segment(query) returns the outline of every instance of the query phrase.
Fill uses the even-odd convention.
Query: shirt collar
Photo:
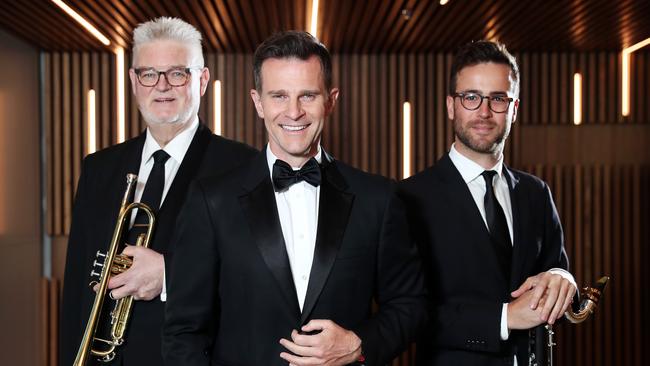
[[[176,136],[162,149],[147,127],[146,136],[142,157],[143,161],[148,162],[152,157],[153,153],[161,149],[168,153],[172,159],[178,163],[181,163],[197,130],[199,125],[198,116],[189,124],[191,125]]]
[[[461,175],[466,184],[481,176],[481,175],[485,169],[475,162],[463,155],[455,149],[455,144],[452,144],[449,154],[450,159]],[[498,176],[501,177],[503,168],[503,155],[502,153],[497,162],[490,170],[496,171]]]
[[[269,168],[270,174],[272,177],[273,170],[273,166],[276,160],[278,160],[277,156],[275,156],[271,150],[269,145],[267,143],[266,153],[267,163]],[[322,160],[322,150],[320,145],[319,144],[317,153],[314,157],[319,164],[321,164]],[[292,167],[294,170],[298,170],[300,168]]]

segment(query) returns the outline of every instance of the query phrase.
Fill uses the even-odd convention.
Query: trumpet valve
[[[114,274],[119,274],[124,272],[130,268],[132,264],[132,259],[126,255],[120,254],[116,255],[113,261],[111,268],[111,273]]]

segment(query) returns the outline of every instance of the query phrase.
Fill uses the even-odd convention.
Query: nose
[[[161,73],[159,77],[158,81],[155,87],[156,87],[157,90],[162,91],[170,90],[171,86],[167,81],[167,79],[166,75],[167,74]]]
[[[287,108],[286,115],[289,118],[293,120],[298,120],[304,115],[304,111],[298,98],[291,98],[291,99]]]
[[[481,118],[488,118],[492,116],[492,111],[489,106],[489,98],[485,97],[483,97],[482,102],[480,106],[478,111]]]

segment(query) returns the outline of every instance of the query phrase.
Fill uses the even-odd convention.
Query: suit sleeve
[[[426,321],[427,314],[426,307],[426,292],[422,275],[420,259],[415,246],[408,236],[408,230],[404,206],[394,194],[388,201],[384,211],[379,240],[376,274],[377,278],[376,299],[379,309],[373,317],[358,328],[352,330],[362,339],[362,348],[368,365],[383,364],[388,363],[408,346],[414,339],[419,329]]]
[[[193,182],[183,208],[179,216],[172,244],[174,248],[174,258],[167,276],[168,289],[162,344],[165,365],[209,365],[211,345],[213,341],[214,327],[218,310],[216,305],[218,281],[217,275],[219,259],[215,243],[215,233],[207,200],[199,184]]]
[[[552,268],[561,268],[568,271],[569,267],[568,259],[564,244],[564,236],[562,227],[557,210],[555,205],[549,188],[547,184],[543,182],[543,193],[541,193],[544,204],[544,243],[540,257],[538,272],[546,271]]]
[[[89,243],[85,242],[83,235],[83,229],[86,225],[85,218],[91,208],[88,207],[88,191],[89,185],[88,181],[89,171],[87,160],[84,160],[81,175],[78,182],[67,249],[61,310],[61,325],[59,331],[59,365],[72,365],[81,341],[81,337],[87,320],[82,318],[85,313],[82,307],[83,291],[88,291],[88,274],[90,270],[89,263],[86,263],[87,254]]]

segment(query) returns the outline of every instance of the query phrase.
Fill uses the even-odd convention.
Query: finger
[[[538,283],[535,286],[532,290],[532,294],[531,299],[529,305],[530,309],[535,310],[540,306],[540,301],[545,294],[547,290],[547,289],[546,285],[542,285]],[[548,301],[545,302],[548,303]]]
[[[563,313],[563,309],[566,298],[566,294],[568,291],[568,281],[563,281],[562,286],[558,294],[557,300],[549,316],[548,321],[549,324],[553,324],[556,320],[560,318]]]
[[[136,246],[130,245],[126,245],[123,251],[122,250],[122,254],[132,257],[134,257],[136,253],[138,248]]]
[[[561,296],[560,292],[561,288],[559,284],[553,282],[548,289],[546,296],[547,300],[543,307],[541,317],[542,315],[542,320],[546,321],[549,320],[549,316],[556,305],[557,300]],[[564,298],[562,295],[562,302]]]
[[[572,304],[575,290],[574,286],[570,283],[564,302],[563,308],[560,317],[568,310],[571,305]]]
[[[313,356],[314,354],[314,350],[310,347],[299,345],[293,342],[283,338],[280,340],[280,344],[292,353],[299,356]]]
[[[301,327],[302,332],[309,332],[317,330],[323,330],[330,327],[332,322],[328,320],[318,319],[313,319],[308,322],[308,323]]]
[[[126,284],[122,286],[111,290],[112,296],[115,299],[119,299],[130,295],[134,295],[134,299],[139,299],[135,297],[137,288],[135,288],[130,284]]]
[[[291,337],[294,343],[301,346],[313,347],[316,346],[320,343],[322,337],[322,333],[314,334],[301,334],[295,330],[292,333]]]
[[[130,277],[131,277],[129,273],[126,273],[129,271],[127,271],[117,275],[113,276],[109,279],[108,286],[109,289],[114,289],[120,287],[124,285],[129,281]]]
[[[533,287],[532,283],[533,283],[532,277],[529,277],[521,284],[519,288],[512,292],[511,291],[511,295],[514,299],[520,296]]]
[[[289,365],[302,366],[317,365],[322,363],[320,361],[311,357],[302,357],[284,352],[280,352],[280,357],[289,363]]]

